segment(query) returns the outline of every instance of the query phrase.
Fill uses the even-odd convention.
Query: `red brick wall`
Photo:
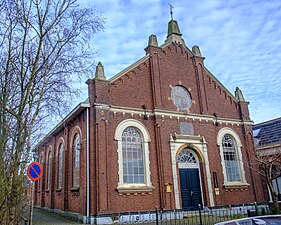
[[[211,176],[213,186],[212,172],[217,172],[220,195],[214,195],[215,205],[238,204],[264,200],[260,177],[256,174],[251,174],[250,170],[246,165],[249,159],[247,152],[253,149],[252,137],[245,138],[247,133],[252,128],[229,122],[215,124],[213,114],[216,113],[218,119],[233,120],[248,119],[248,110],[246,102],[239,109],[239,103],[227,91],[203,66],[203,59],[195,56],[188,50],[173,43],[162,49],[151,48],[151,55],[143,62],[112,82],[107,81],[89,80],[90,111],[89,115],[90,129],[90,189],[91,215],[119,212],[154,210],[156,206],[165,209],[175,209],[174,193],[165,193],[165,183],[173,183],[170,147],[170,135],[174,133],[180,133],[179,122],[192,122],[194,129],[194,134],[204,136],[207,144]],[[55,152],[53,159],[54,164],[52,189],[49,193],[45,192],[46,175],[43,176],[43,190],[37,194],[37,203],[53,208],[86,214],[86,109],[72,121],[67,121],[66,127],[55,133],[39,150],[46,153],[48,145],[52,145]],[[133,119],[141,122],[148,130],[151,140],[149,144],[149,156],[152,185],[156,188],[150,193],[142,193],[121,194],[116,189],[119,180],[118,173],[119,168],[118,163],[117,142],[114,138],[116,129],[119,123],[126,119]],[[239,136],[242,142],[242,153],[247,182],[251,185],[245,189],[223,189],[223,179],[220,154],[217,144],[217,137],[219,130],[227,126],[234,130]],[[144,120],[143,115],[127,113],[109,111],[110,105],[138,109],[143,111],[142,107],[144,103],[150,112],[155,109],[176,112],[176,107],[171,100],[171,86],[180,84],[189,89],[194,103],[188,112],[181,113],[181,115],[208,115],[207,119],[197,119],[170,117],[150,116],[148,120]],[[82,143],[80,157],[80,186],[79,191],[72,191],[72,166],[73,150],[71,142],[78,125],[82,131]],[[64,163],[64,183],[61,191],[57,191],[57,152],[61,136],[65,140]],[[205,206],[210,204],[209,198],[207,194],[208,189],[206,178],[205,166],[201,163],[201,172],[203,195]],[[108,104],[102,108],[95,108],[95,103]],[[255,200],[254,192],[258,193]]]
[[[218,82],[211,76],[207,70],[203,70],[199,63],[204,63],[198,59],[193,59],[191,53],[173,43],[163,50],[159,50],[146,61],[116,80],[111,84],[109,102],[102,102],[117,106],[137,108],[141,109],[141,104],[146,104],[150,110],[155,106],[160,109],[176,111],[176,108],[169,98],[171,94],[171,90],[170,86],[181,84],[187,88],[190,88],[190,92],[195,103],[190,109],[190,113],[212,115],[216,113],[219,118],[230,119],[240,119],[241,115],[239,109],[239,105],[232,95]],[[127,119],[132,118],[132,115],[119,113],[100,116],[98,109],[95,116],[102,119],[97,119],[97,126],[100,132],[105,134],[104,139],[99,135],[99,142],[103,141],[107,142],[106,148],[102,149],[108,149],[108,153],[98,157],[107,157],[103,164],[111,167],[104,167],[101,173],[106,177],[110,177],[107,182],[101,182],[100,186],[109,185],[110,189],[105,194],[101,193],[98,201],[102,201],[102,196],[105,195],[108,200],[104,203],[97,202],[101,205],[106,204],[104,210],[97,209],[97,212],[134,211],[144,210],[153,210],[155,206],[160,204],[159,199],[159,180],[157,175],[155,127],[155,124],[158,123],[161,139],[161,147],[163,162],[163,175],[164,179],[163,183],[172,183],[170,147],[169,140],[172,133],[179,133],[179,120],[175,118],[171,120],[166,117],[162,123],[161,119],[150,118],[149,121],[144,121],[135,114],[133,118],[141,121],[147,128],[151,136],[150,151],[150,161],[151,177],[152,183],[155,188],[148,200],[145,196],[138,194],[134,196],[119,195],[116,190],[118,179],[117,143],[114,139],[114,135],[116,128],[121,121]],[[231,123],[214,125],[213,121],[187,121],[193,123],[195,134],[204,136],[208,144],[208,150],[211,174],[217,171],[220,188],[220,195],[214,196],[216,204],[220,205],[227,204],[235,204],[255,202],[252,180],[249,169],[245,165],[244,168],[247,182],[250,183],[250,187],[245,189],[226,189],[222,188],[223,180],[220,155],[217,145],[217,135],[219,130],[224,127],[229,127],[235,131],[240,137],[243,146],[242,151],[243,161],[248,162],[245,145],[249,145],[244,138],[243,126]],[[174,201],[170,201],[170,197],[165,197],[164,208],[170,206],[174,207]],[[203,189],[205,193],[207,189],[206,182],[203,182]],[[203,166],[202,177],[207,176]],[[107,120],[107,125],[103,125],[101,120]],[[199,87],[205,90],[201,92],[197,91]],[[208,203],[208,199],[205,194],[205,202]],[[152,73],[160,79],[152,77]],[[153,90],[158,87],[161,90]],[[133,204],[135,200],[139,204]],[[172,199],[175,197],[172,192]],[[196,77],[203,76],[199,79]],[[158,66],[158,70],[154,68]]]
[[[54,209],[59,209],[64,211],[68,211],[77,212],[81,214],[85,214],[85,204],[86,192],[85,194],[86,179],[84,171],[86,171],[85,165],[86,151],[86,114],[87,113],[83,112],[74,119],[76,120],[70,121],[66,124],[66,128],[60,130],[51,137],[49,139],[38,151],[38,155],[43,151],[45,161],[43,165],[43,174],[42,178],[40,191],[36,187],[36,202],[35,204],[43,206]],[[80,163],[80,185],[79,190],[72,191],[72,166],[73,148],[71,142],[76,132],[78,132],[78,126],[81,130],[81,140]],[[64,141],[63,172],[62,188],[58,190],[58,148],[60,143],[62,143],[61,139],[65,140]],[[47,191],[47,176],[48,170],[46,161],[48,149],[51,145],[52,149],[52,161],[51,188]]]

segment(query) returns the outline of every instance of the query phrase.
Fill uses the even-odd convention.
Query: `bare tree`
[[[86,77],[92,73],[94,52],[91,41],[94,34],[103,29],[104,20],[101,16],[96,14],[94,8],[81,8],[75,0],[1,0],[0,5],[0,125],[0,221],[4,224],[18,224],[18,219],[22,212],[20,207],[24,200],[22,183],[27,164],[30,159],[30,152],[32,145],[43,125],[42,119],[60,112],[68,106],[67,100],[78,92],[73,87],[82,76]]]
[[[271,196],[273,204],[272,205],[272,209],[279,212],[278,196],[275,190],[273,185],[273,181],[280,176],[281,176],[281,149],[280,147],[260,146],[258,148],[257,146],[255,152],[252,153],[252,159],[250,167],[252,169],[263,177],[269,189]]]

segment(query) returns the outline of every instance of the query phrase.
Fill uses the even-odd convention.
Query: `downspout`
[[[86,137],[87,142],[86,140],[86,160],[87,164],[86,168],[87,172],[86,178],[87,176],[87,182],[86,180],[87,185],[86,189],[87,197],[86,201],[87,203],[87,208],[86,212],[87,222],[91,222],[89,221],[90,213],[90,167],[89,147],[89,108],[87,108],[87,112],[86,117],[87,117],[86,122],[87,123],[86,126],[87,130]]]

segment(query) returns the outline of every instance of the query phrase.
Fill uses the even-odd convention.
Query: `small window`
[[[80,152],[81,142],[80,137],[77,133],[74,138],[73,149],[73,187],[79,187],[80,169]]]

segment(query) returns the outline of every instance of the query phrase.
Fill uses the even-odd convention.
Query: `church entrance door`
[[[179,169],[180,181],[181,192],[182,202],[182,206],[183,210],[198,210],[198,204],[202,205],[201,191],[199,173],[199,169]]]
[[[202,195],[201,188],[200,173],[200,169],[199,160],[196,153],[192,150],[188,148],[185,148],[178,154],[177,159],[179,171],[180,189],[182,204],[182,209],[187,211],[194,210],[198,210],[199,208],[199,203],[202,207]]]

